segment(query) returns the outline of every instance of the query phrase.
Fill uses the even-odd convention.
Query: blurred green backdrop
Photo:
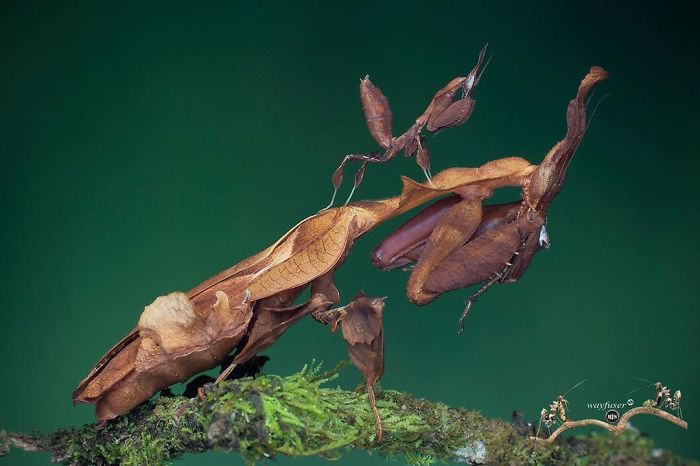
[[[268,245],[295,223],[326,204],[331,193],[330,175],[344,153],[375,149],[365,126],[357,93],[358,79],[368,72],[392,102],[396,131],[405,129],[424,108],[435,91],[453,77],[468,72],[485,41],[495,55],[476,92],[477,108],[468,124],[430,139],[434,173],[449,166],[475,166],[493,158],[517,154],[536,162],[563,136],[565,107],[590,65],[602,65],[611,73],[594,100],[608,92],[570,169],[566,186],[550,210],[551,249],[539,255],[520,283],[497,287],[480,300],[468,318],[465,335],[457,336],[456,321],[469,290],[453,292],[424,309],[409,305],[404,295],[406,272],[381,273],[371,267],[367,254],[401,219],[361,239],[336,278],[345,300],[358,290],[390,297],[385,315],[386,372],[381,385],[505,418],[518,408],[532,419],[552,398],[585,377],[589,381],[570,394],[572,417],[603,416],[585,403],[649,398],[651,388],[628,394],[643,376],[682,389],[688,433],[655,418],[634,420],[663,447],[698,459],[700,447],[693,431],[700,420],[698,357],[697,209],[698,139],[697,37],[692,12],[675,4],[553,2],[531,6],[530,2],[318,3],[64,2],[3,2],[0,6],[0,192],[1,223],[0,342],[3,381],[0,385],[0,426],[10,431],[49,430],[92,421],[91,406],[71,407],[70,392],[107,348],[131,328],[145,305],[166,292],[185,289]],[[295,326],[269,352],[268,373],[289,374],[316,357],[330,365],[347,356],[344,342],[310,320]],[[399,190],[399,174],[422,178],[414,162],[397,159],[388,165],[370,168],[355,199],[392,195]],[[239,457],[215,453],[182,459],[179,464],[239,464]],[[49,455],[13,453],[0,461],[9,464],[46,464]],[[382,464],[385,460],[357,452],[344,457],[340,464]],[[337,383],[351,389],[361,379],[356,370],[348,368]],[[279,464],[325,464],[321,459],[281,459]],[[496,200],[510,199],[518,193],[508,191]]]

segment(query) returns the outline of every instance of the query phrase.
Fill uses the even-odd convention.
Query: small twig
[[[634,416],[640,414],[647,414],[657,416],[678,426],[687,430],[688,426],[687,422],[667,412],[655,407],[651,407],[640,406],[631,409],[623,414],[616,424],[610,424],[600,420],[594,419],[587,419],[572,421],[566,421],[561,425],[547,438],[531,437],[531,439],[550,444],[564,431],[575,428],[594,425],[600,427],[609,431],[616,435],[618,435],[624,431],[629,420]]]

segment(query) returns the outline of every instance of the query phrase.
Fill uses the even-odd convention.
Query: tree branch
[[[8,445],[28,451],[51,451],[53,461],[68,464],[164,464],[186,452],[201,452],[211,449],[236,451],[250,461],[277,455],[298,456],[312,455],[335,459],[351,448],[371,450],[387,456],[403,454],[408,462],[422,465],[437,461],[459,461],[471,464],[568,464],[576,458],[589,457],[592,464],[688,464],[669,453],[653,450],[651,441],[628,430],[619,436],[597,434],[561,439],[551,444],[529,439],[534,427],[517,416],[512,424],[496,419],[486,419],[477,412],[451,408],[390,390],[377,391],[377,404],[384,426],[383,442],[375,442],[374,417],[363,385],[356,392],[322,386],[334,377],[340,368],[320,376],[316,367],[285,377],[263,376],[226,382],[218,386],[207,385],[205,399],[161,396],[157,401],[148,403],[98,429],[95,425],[63,430],[44,436],[0,432],[0,455],[7,453]]]

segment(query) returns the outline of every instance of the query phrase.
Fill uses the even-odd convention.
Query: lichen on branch
[[[376,442],[374,417],[363,386],[352,392],[328,385],[340,368],[321,374],[317,365],[285,377],[267,375],[206,386],[204,399],[175,396],[162,396],[109,423],[102,430],[93,425],[56,431],[48,436],[0,433],[0,454],[7,451],[7,444],[26,450],[51,452],[53,461],[68,464],[164,464],[186,452],[201,452],[212,449],[222,449],[241,454],[248,462],[276,456],[319,456],[334,460],[351,448],[371,450],[385,456],[403,455],[407,461],[416,464],[429,464],[436,461],[458,461],[474,464],[568,464],[575,459],[589,458],[593,464],[690,464],[668,453],[653,453],[650,440],[630,432],[617,436],[598,434],[560,439],[552,444],[531,441],[527,425],[483,418],[478,412],[452,408],[391,390],[377,391],[377,404],[384,426],[384,440]]]

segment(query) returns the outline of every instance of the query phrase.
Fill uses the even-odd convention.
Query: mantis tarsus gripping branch
[[[74,391],[73,402],[95,403],[97,419],[104,422],[126,413],[161,389],[220,364],[234,350],[232,365],[243,363],[278,340],[289,327],[309,314],[334,329],[340,324],[351,358],[365,377],[372,408],[374,404],[372,385],[383,373],[383,300],[359,295],[344,307],[332,309],[341,299],[334,283],[333,273],[343,263],[356,239],[381,223],[438,197],[455,195],[421,213],[390,237],[374,253],[374,263],[386,268],[418,259],[408,286],[410,299],[420,305],[432,301],[441,293],[487,280],[511,261],[507,273],[499,279],[515,280],[523,273],[536,250],[542,246],[547,205],[561,187],[568,163],[585,129],[585,114],[581,102],[591,87],[606,76],[605,70],[593,67],[582,83],[576,99],[569,104],[567,136],[536,166],[518,157],[499,159],[475,168],[450,168],[439,173],[423,184],[404,177],[401,195],[383,200],[358,202],[335,208],[329,208],[302,220],[269,247],[209,279],[186,293],[177,292],[158,298],[143,311],[136,328],[109,350]],[[409,155],[423,147],[420,132],[425,125],[432,132],[464,122],[474,106],[469,94],[480,79],[485,49],[481,52],[478,64],[466,78],[457,78],[437,94],[426,111],[404,135],[394,139],[387,127],[386,111],[365,109],[368,115],[375,113],[381,117],[368,120],[373,135],[387,151],[380,159],[388,160],[403,148]],[[481,202],[502,185],[523,187],[523,202],[481,209]],[[373,105],[382,100],[378,91],[371,98],[371,82],[363,81],[366,102]],[[293,303],[309,287],[311,298],[298,305]],[[382,434],[381,422],[375,409],[378,440]],[[425,150],[419,161],[427,170]],[[463,94],[457,102],[453,97],[460,88]],[[338,170],[332,180],[339,185]]]

